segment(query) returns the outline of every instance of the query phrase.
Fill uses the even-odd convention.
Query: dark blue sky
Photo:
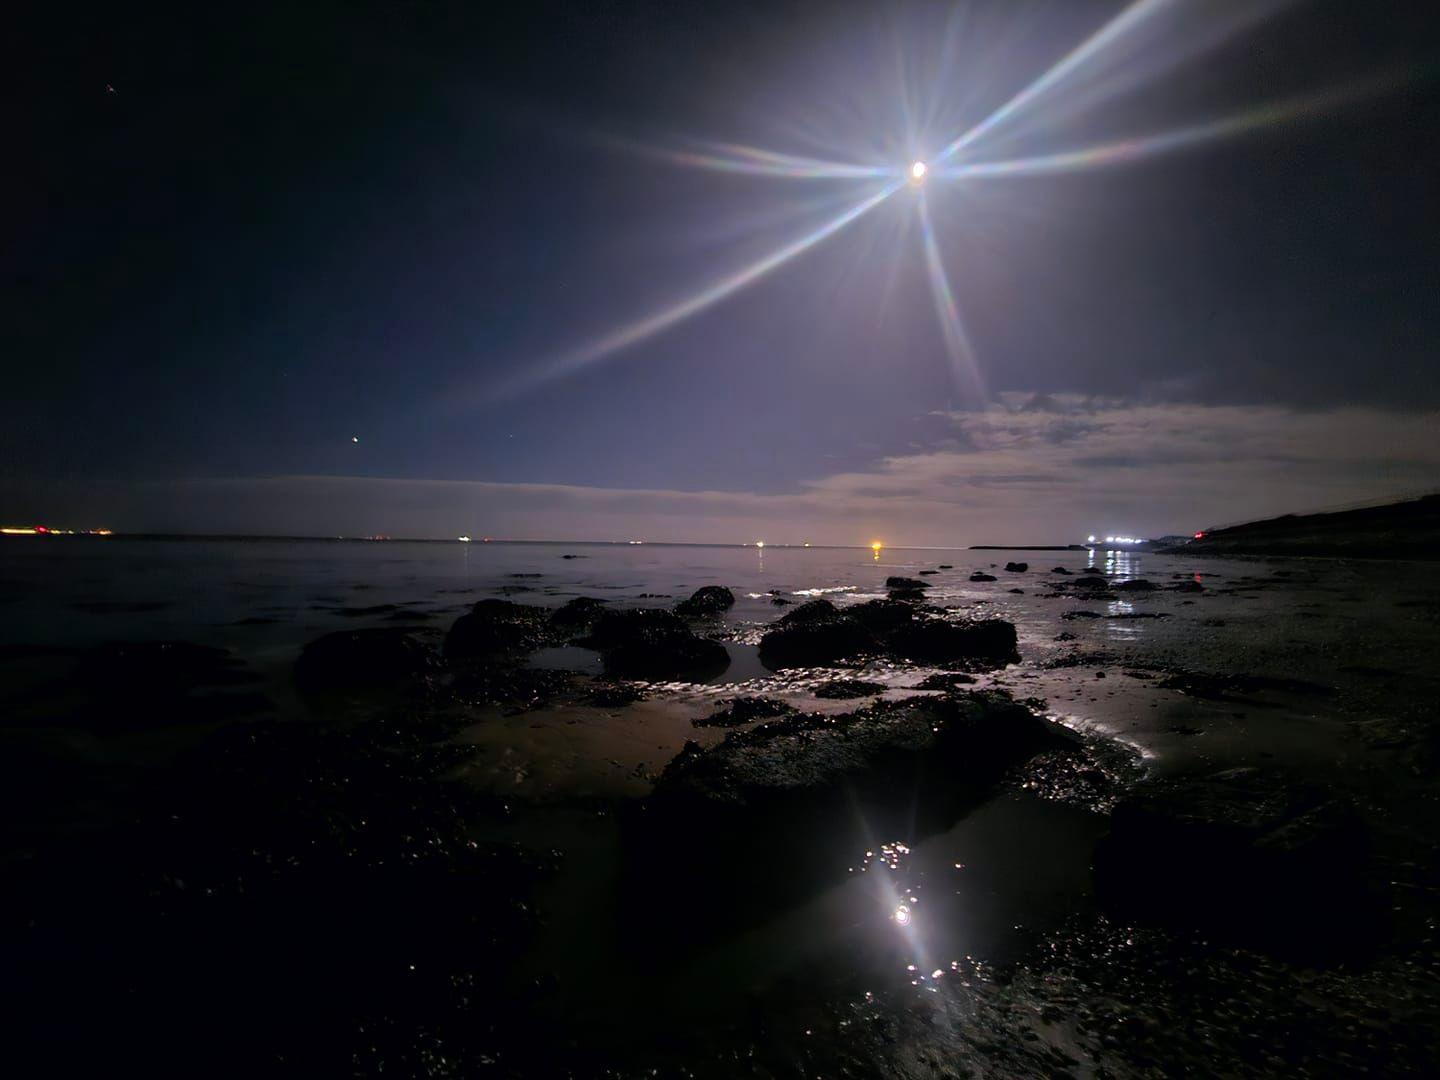
[[[6,391],[0,423],[4,517],[193,530],[603,536],[638,521],[656,538],[721,540],[792,528],[844,543],[881,528],[898,542],[978,542],[999,529],[1080,529],[1100,511],[1128,531],[1187,529],[1212,520],[1434,486],[1440,328],[1437,41],[1427,4],[1300,2],[1171,67],[1205,26],[1164,13],[1138,47],[998,137],[998,157],[1051,153],[1179,127],[1381,76],[1386,87],[1233,137],[1118,166],[1050,175],[926,183],[937,241],[986,392],[982,398],[952,372],[907,190],[748,288],[582,371],[497,396],[497,389],[734,273],[821,224],[871,189],[854,181],[775,179],[686,168],[638,150],[701,138],[841,161],[901,167],[976,124],[1124,8],[1116,2],[958,5],[806,3],[317,4],[136,11],[108,5],[23,27],[24,87],[6,108],[15,135],[5,187]],[[906,83],[937,119],[913,146],[900,105]],[[1082,109],[1087,92],[1128,89]]]

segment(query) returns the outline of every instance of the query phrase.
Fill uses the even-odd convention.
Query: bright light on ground
[[[911,165],[909,173],[912,183],[922,183],[928,171],[926,164],[922,161],[917,160]]]

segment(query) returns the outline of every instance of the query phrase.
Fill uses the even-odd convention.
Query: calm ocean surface
[[[968,571],[1023,558],[1037,570],[1059,565],[1078,570],[1090,561],[1085,551],[1039,552],[885,549],[878,556],[863,548],[760,548],[740,546],[224,540],[23,539],[0,544],[0,599],[6,617],[0,627],[0,643],[73,646],[120,639],[180,639],[228,647],[254,661],[291,656],[306,640],[341,627],[415,621],[441,628],[478,598],[505,595],[519,602],[558,605],[577,595],[607,597],[618,603],[666,606],[704,584],[724,584],[739,600],[727,619],[732,624],[769,622],[779,614],[767,594],[774,589],[795,600],[823,594],[840,601],[884,595],[884,578],[953,563],[954,571],[931,577],[933,601],[942,603],[995,595],[995,586],[971,586]],[[1137,573],[1141,556],[1124,556],[1127,569]]]

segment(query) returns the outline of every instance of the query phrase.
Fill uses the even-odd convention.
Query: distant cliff
[[[1288,515],[1215,530],[1201,538],[1167,550],[1192,554],[1283,555],[1434,560],[1440,557],[1440,493],[1380,506],[1305,515]]]

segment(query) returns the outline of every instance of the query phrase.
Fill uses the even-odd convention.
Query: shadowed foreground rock
[[[760,659],[763,664],[771,669],[805,666],[817,666],[877,653],[881,650],[880,641],[865,626],[843,614],[826,600],[814,600],[801,605],[778,621],[773,628],[764,634],[760,643]]]
[[[588,630],[599,617],[604,610],[605,601],[589,597],[576,597],[552,612],[550,616],[550,625],[559,635],[566,636]]]
[[[733,733],[708,751],[692,742],[665,768],[644,808],[633,812],[628,821],[641,864],[664,859],[667,907],[690,921],[699,911],[741,918],[758,917],[782,899],[804,896],[845,875],[877,836],[914,840],[948,826],[987,796],[1006,771],[1042,751],[1074,745],[1074,737],[1000,693],[969,693],[876,704],[843,716],[796,714]]]
[[[391,685],[422,675],[433,668],[437,662],[431,650],[405,629],[378,628],[331,633],[307,644],[295,664],[295,682],[302,691],[328,691]]]
[[[1111,832],[1096,851],[1096,889],[1103,902],[1123,917],[1212,933],[1223,939],[1306,961],[1322,962],[1362,955],[1384,934],[1385,903],[1369,876],[1370,845],[1365,827],[1351,805],[1312,789],[1298,788],[1281,777],[1239,767],[1211,775],[1150,783],[1123,800],[1114,811]]]
[[[729,654],[720,643],[696,636],[685,622],[672,612],[656,609],[605,611],[596,621],[592,633],[582,644],[601,651],[605,673],[613,677],[635,679],[705,679],[723,672],[729,663]]]
[[[445,639],[444,652],[447,659],[463,659],[509,652],[528,652],[549,641],[547,630],[550,612],[543,608],[518,604],[500,599],[486,599],[475,604],[471,612],[459,618],[452,626]]]

